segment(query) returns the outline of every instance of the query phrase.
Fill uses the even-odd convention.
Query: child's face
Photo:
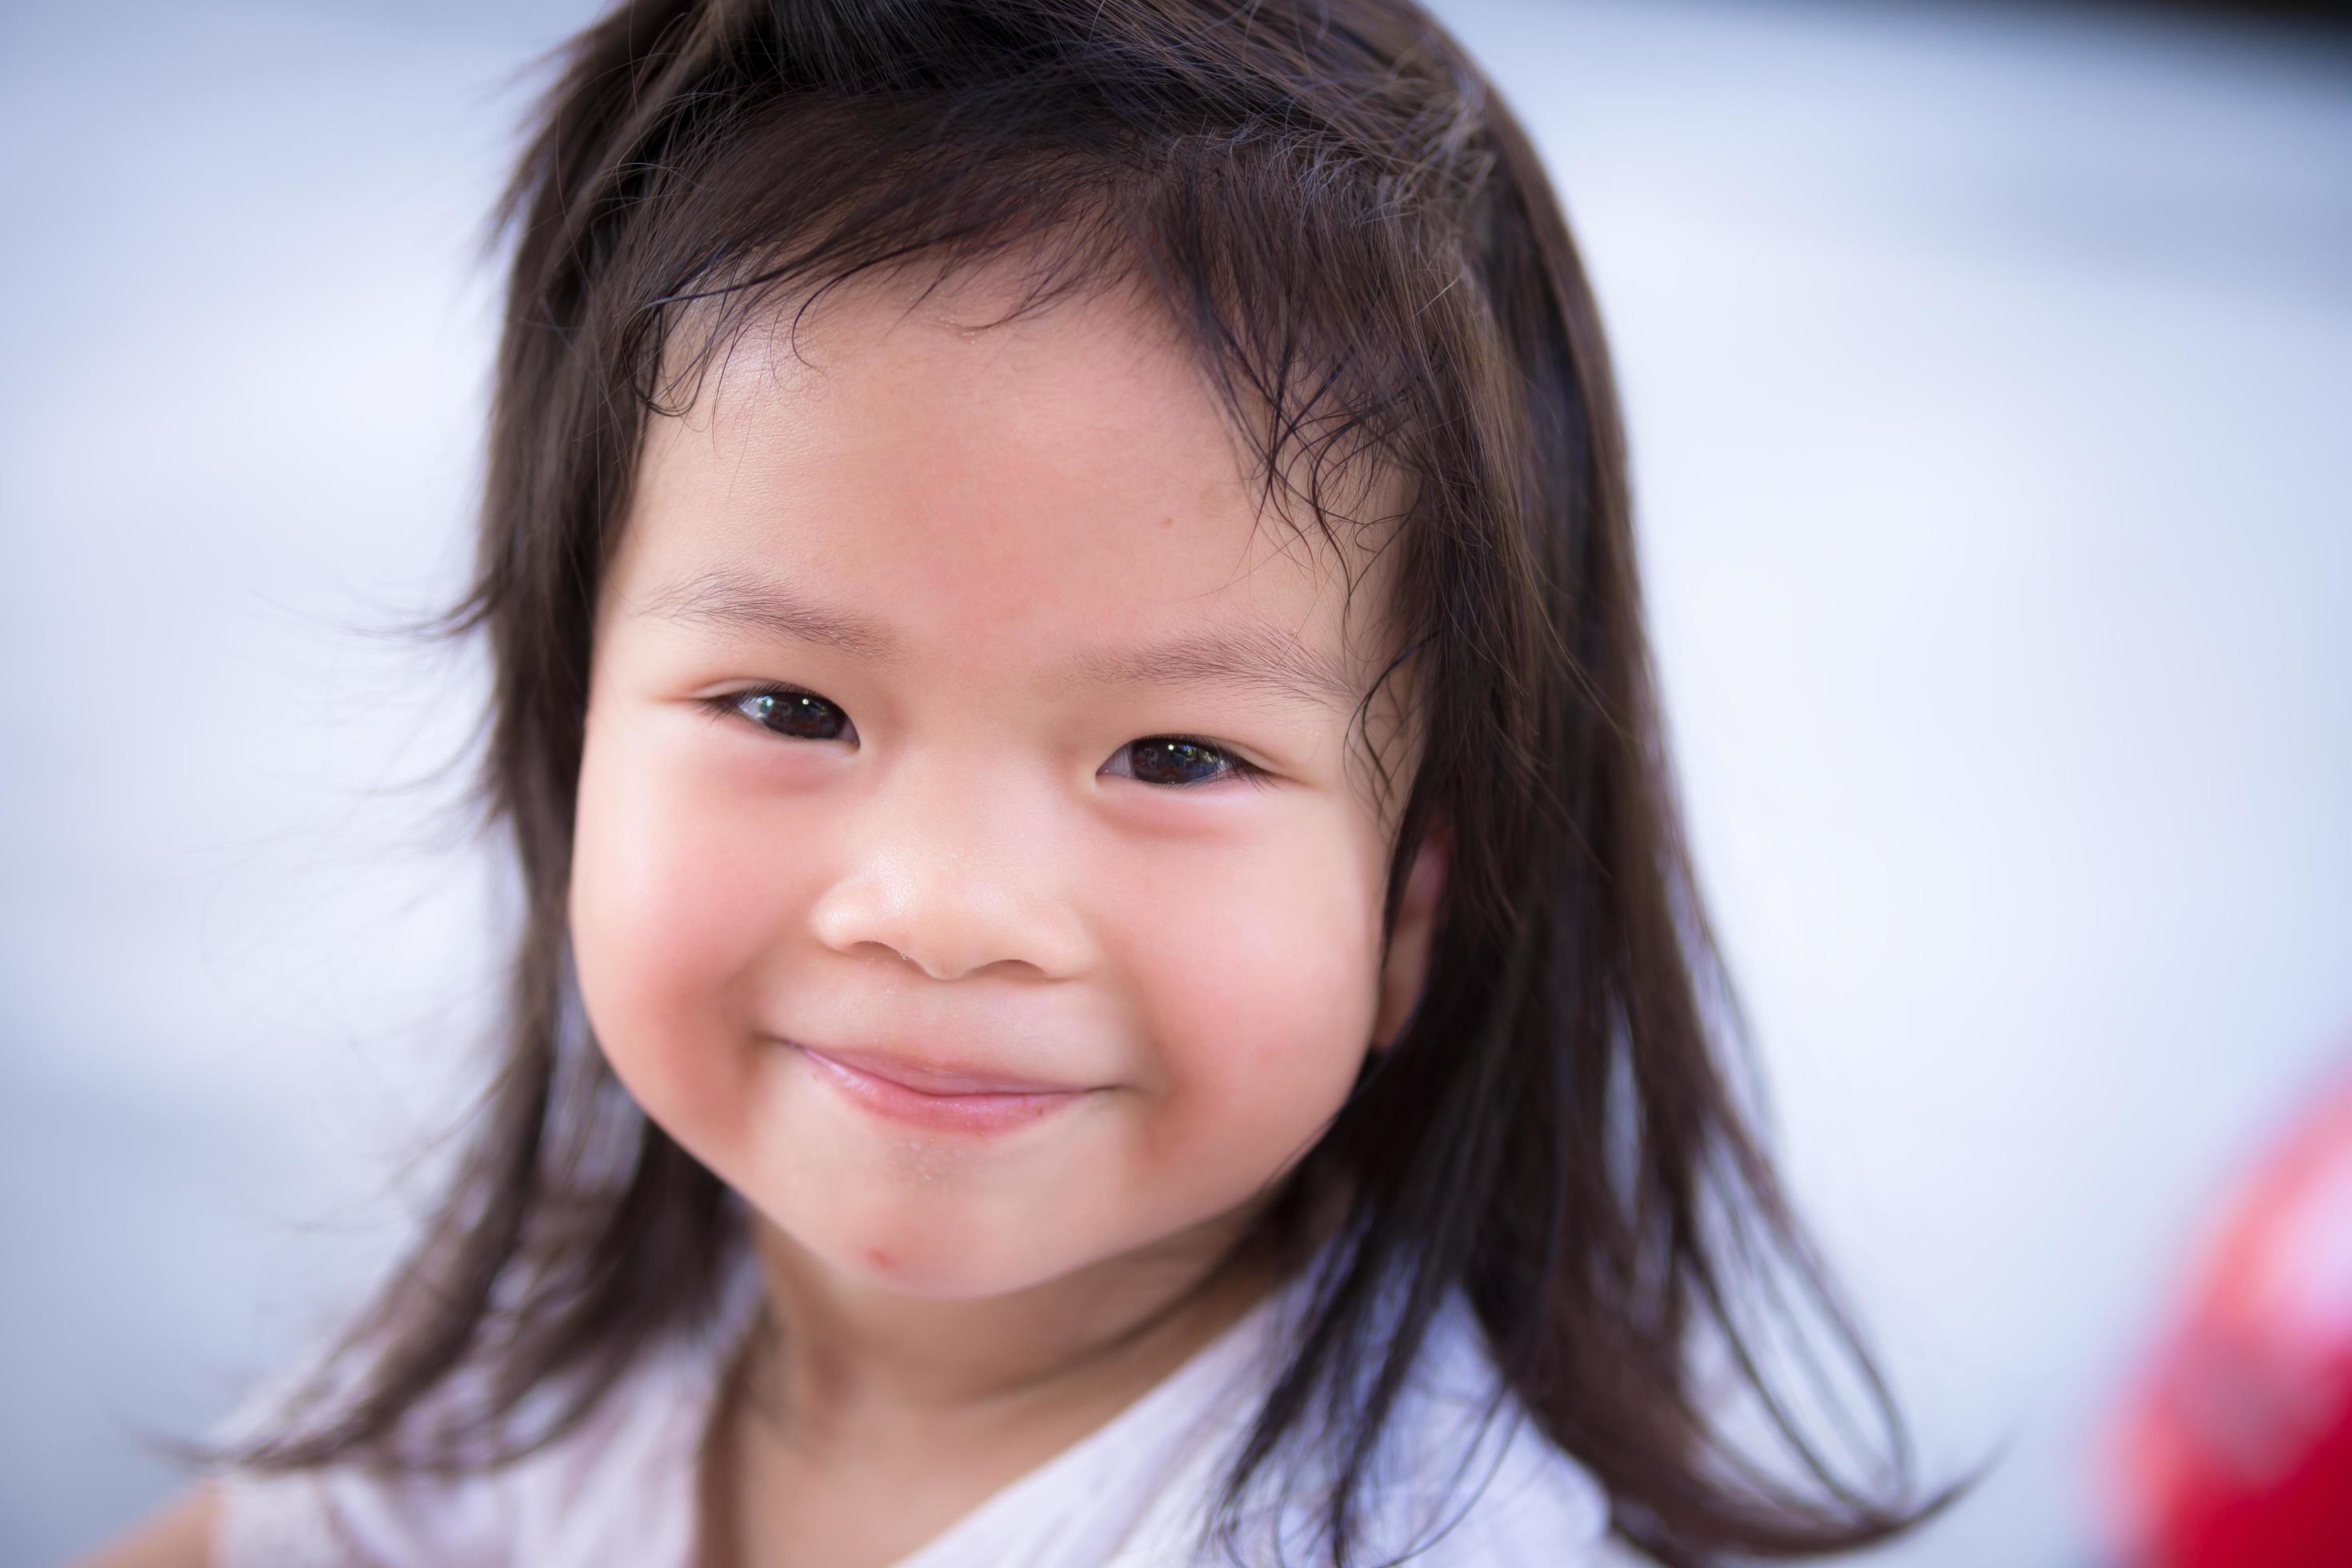
[[[940,1298],[1004,1294],[1234,1222],[1264,1183],[1307,1151],[1417,996],[1443,868],[1437,843],[1425,850],[1383,975],[1379,907],[1391,837],[1347,740],[1355,701],[1387,658],[1385,563],[1350,542],[1347,571],[1364,579],[1344,617],[1340,563],[1317,531],[1257,519],[1255,488],[1192,365],[1152,318],[1117,300],[1066,300],[1021,323],[971,332],[1007,299],[973,282],[914,311],[867,284],[835,290],[803,320],[800,363],[779,332],[747,335],[686,417],[651,420],[631,511],[599,605],[570,902],[578,969],[591,1024],[614,1070],[648,1115],[817,1260],[870,1283]],[[801,1046],[968,1068],[1082,1089],[991,1131],[877,1114]],[[1316,700],[1221,682],[1152,648],[1216,632],[1253,635],[1336,669],[1348,689]],[[1391,735],[1406,665],[1370,712],[1375,741]],[[1401,795],[1417,761],[1408,736],[1390,755]],[[1118,681],[1099,672],[1133,660],[1153,679]],[[756,695],[782,684],[819,700]],[[1394,511],[1383,491],[1360,515]]]

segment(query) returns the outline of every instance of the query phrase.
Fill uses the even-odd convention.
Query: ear
[[[1380,998],[1372,1030],[1370,1048],[1381,1052],[1392,1047],[1417,1007],[1425,987],[1431,947],[1445,883],[1453,842],[1452,822],[1441,816],[1426,832],[1408,878],[1381,979]]]

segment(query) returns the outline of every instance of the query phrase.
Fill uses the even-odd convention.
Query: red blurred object
[[[2347,1080],[2293,1128],[2225,1212],[2221,1228],[2194,1280],[2185,1320],[2162,1349],[2127,1412],[2117,1449],[2125,1523],[2135,1568],[2352,1568],[2352,1080]]]

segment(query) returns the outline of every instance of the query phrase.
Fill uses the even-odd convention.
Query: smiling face
[[[1226,425],[1160,319],[1116,296],[1065,300],[1034,318],[971,331],[1003,300],[975,278],[912,311],[877,283],[836,289],[802,321],[797,358],[781,331],[748,333],[683,417],[650,419],[632,506],[600,594],[570,894],[573,950],[590,1024],[613,1068],[648,1115],[824,1268],[919,1296],[972,1298],[1020,1290],[1229,1220],[1310,1146],[1417,996],[1443,864],[1425,848],[1383,973],[1379,921],[1392,826],[1377,820],[1353,710],[1390,655],[1383,566],[1335,520],[1349,557],[1260,511]],[[1079,1089],[992,1128],[890,1117],[806,1048],[869,1053]],[[1370,710],[1374,742],[1391,735],[1405,665]]]

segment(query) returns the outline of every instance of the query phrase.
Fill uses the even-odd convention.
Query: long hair
[[[1450,828],[1449,879],[1423,997],[1244,1245],[1295,1259],[1309,1192],[1349,1194],[1341,1246],[1218,1494],[1221,1529],[1251,1480],[1312,1432],[1340,1460],[1321,1510],[1336,1563],[1348,1557],[1369,1463],[1434,1311],[1460,1287],[1506,1380],[1546,1435],[1606,1487],[1616,1533],[1664,1564],[1814,1554],[1875,1543],[1923,1518],[1900,1416],[1790,1210],[1742,1105],[1739,1020],[1693,888],[1664,753],[1636,572],[1622,421],[1597,310],[1558,200],[1525,131],[1464,49],[1411,0],[626,0],[566,45],[495,222],[512,247],[474,584],[440,629],[487,637],[495,668],[478,799],[518,866],[523,898],[498,1064],[443,1205],[273,1431],[210,1456],[261,1470],[352,1461],[446,1473],[526,1454],[573,1428],[654,1337],[710,1316],[730,1235],[727,1190],[619,1089],[580,1017],[564,915],[594,601],[638,457],[683,342],[697,362],[779,298],[924,261],[947,272],[1021,250],[1035,262],[1030,305],[1115,277],[1143,286],[1173,321],[1281,500],[1328,522],[1325,476],[1367,456],[1412,481],[1393,582],[1425,742],[1396,822],[1383,927],[1393,931],[1407,870],[1433,824]],[[417,1445],[408,1419],[462,1371],[479,1377],[479,1409]],[[508,1424],[528,1394],[567,1391],[536,1435]],[[1734,1441],[1717,1362],[1764,1436]]]

